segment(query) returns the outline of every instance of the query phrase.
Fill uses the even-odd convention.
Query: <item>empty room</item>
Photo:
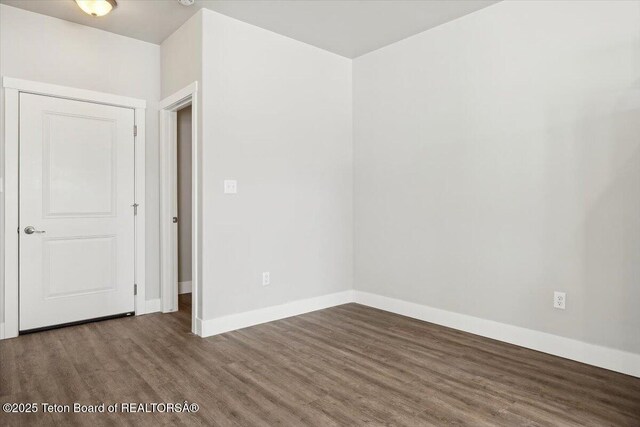
[[[0,0],[0,426],[186,425],[229,426],[640,426],[640,0]]]

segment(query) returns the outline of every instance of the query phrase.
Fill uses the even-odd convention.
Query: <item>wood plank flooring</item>
[[[0,426],[26,425],[144,425],[342,426],[367,425],[572,426],[640,426],[640,379],[358,305],[349,304],[203,339],[190,334],[189,294],[180,297],[180,312],[118,319],[32,334],[0,342],[0,403],[17,402],[81,403],[86,404],[127,402],[140,403],[193,401],[201,407],[197,413],[53,414],[0,414]]]

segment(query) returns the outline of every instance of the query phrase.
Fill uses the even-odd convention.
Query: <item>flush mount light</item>
[[[116,0],[75,0],[79,7],[86,13],[92,16],[97,17],[103,16],[109,13],[113,9],[117,7],[117,3]]]

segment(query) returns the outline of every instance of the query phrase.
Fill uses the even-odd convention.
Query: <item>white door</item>
[[[134,312],[134,134],[134,110],[85,102],[21,93],[20,98],[19,235],[20,275],[20,331],[28,330]]]

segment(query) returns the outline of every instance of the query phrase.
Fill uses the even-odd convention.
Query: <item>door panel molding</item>
[[[19,93],[26,93],[133,109],[134,113],[134,123],[137,131],[134,137],[135,157],[134,175],[135,179],[134,202],[137,206],[137,214],[135,218],[135,246],[134,255],[135,271],[134,275],[137,286],[137,294],[135,298],[135,315],[145,314],[145,135],[145,124],[146,104],[145,100],[99,92],[7,77],[3,77],[2,81],[5,97],[4,198],[3,249],[4,273],[2,286],[4,293],[4,319],[0,319],[0,339],[16,337],[19,332],[19,236],[18,232],[19,220],[19,176],[18,171],[19,159]]]
[[[104,217],[112,217],[116,216],[117,185],[116,181],[117,171],[116,165],[117,151],[117,125],[116,120],[84,115],[47,111],[44,116],[44,122],[42,171],[43,199],[43,218]],[[56,149],[70,149],[71,147],[62,147],[52,146],[52,120],[56,117],[61,117],[77,119],[84,119],[109,124],[108,129],[108,147],[103,147],[103,153],[96,152],[94,144],[88,152],[84,153],[86,157],[99,156],[109,162],[104,172],[108,172],[107,179],[108,190],[103,195],[109,197],[104,207],[109,209],[52,209],[52,205],[60,204],[60,200],[56,203],[53,199],[54,194],[69,199],[69,195],[63,191],[57,191],[60,185],[52,185],[52,181],[58,177],[52,170],[55,166],[51,161],[62,158],[69,158],[64,155],[56,155]],[[95,191],[82,195],[74,194],[67,202],[75,203],[87,196],[95,198]],[[85,149],[87,147],[79,146],[73,148],[77,151]],[[86,175],[90,171],[84,171]],[[83,164],[86,159],[82,159]],[[56,128],[61,126],[53,126]]]
[[[108,265],[108,271],[101,273],[108,273],[109,282],[113,284],[116,282],[117,254],[116,255],[117,241],[117,235],[113,234],[107,235],[93,235],[64,237],[44,238],[42,243],[43,247],[43,280],[44,300],[73,296],[78,296],[103,292],[116,291],[115,287],[110,285],[80,290],[52,291],[52,284],[54,287],[56,282],[52,283],[52,255],[51,246],[56,244],[60,245],[69,244],[79,241],[88,241],[108,243],[108,258],[103,259]],[[71,280],[59,280],[55,281],[65,284],[71,283]],[[57,272],[58,276],[69,271]]]

